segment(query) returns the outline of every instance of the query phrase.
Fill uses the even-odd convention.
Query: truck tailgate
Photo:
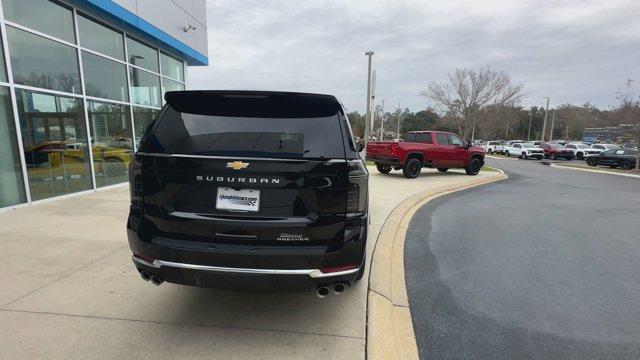
[[[388,158],[391,157],[396,157],[398,156],[397,152],[398,144],[397,142],[389,141],[378,141],[374,142],[368,142],[366,152],[367,157],[375,158],[382,157]]]

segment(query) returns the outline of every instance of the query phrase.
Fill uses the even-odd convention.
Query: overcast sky
[[[416,112],[431,105],[420,93],[430,81],[442,81],[457,68],[486,66],[509,73],[514,82],[523,84],[526,95],[522,105],[543,105],[542,96],[551,96],[551,107],[564,103],[582,104],[588,102],[607,108],[615,103],[615,93],[626,79],[640,80],[640,1],[612,0],[590,1],[524,1],[445,0],[416,1],[309,1],[289,0],[277,1],[207,0],[210,67],[190,67],[189,74],[190,87],[196,89],[241,89],[302,91],[334,94],[341,99],[349,111],[361,111],[365,108],[366,78],[366,50],[375,50],[374,67],[377,71],[376,102],[385,98],[387,110],[399,104]]]

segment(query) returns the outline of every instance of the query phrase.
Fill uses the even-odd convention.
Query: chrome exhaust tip
[[[340,283],[335,283],[333,287],[333,292],[338,295],[344,293],[346,290],[348,286],[347,284],[343,282],[338,282]]]
[[[150,280],[150,274],[148,272],[144,271],[139,271],[140,275],[143,280],[148,281]]]
[[[330,294],[330,290],[328,286],[324,285],[320,285],[319,287],[318,285],[317,291],[316,293],[319,298],[324,298],[328,296]]]
[[[150,275],[150,279],[151,283],[157,286],[161,285],[164,282],[159,276],[155,275]]]

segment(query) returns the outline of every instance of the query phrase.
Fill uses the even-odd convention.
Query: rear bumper
[[[376,164],[388,165],[393,166],[399,166],[400,163],[398,158],[390,157],[385,157],[371,156],[367,155],[366,158],[367,161],[371,161],[375,163]]]
[[[226,244],[213,241],[196,241],[164,237],[144,233],[144,224],[133,227],[135,216],[130,215],[127,230],[129,245],[134,254],[133,261],[137,269],[161,277],[164,281],[179,284],[204,287],[260,291],[305,291],[314,290],[319,284],[330,284],[336,282],[346,282],[353,284],[363,263],[366,246],[368,218],[366,214],[350,220],[345,224],[349,232],[341,246],[304,246],[298,245],[267,246],[240,244]]]
[[[211,266],[155,260],[151,262],[132,256],[134,264],[138,270],[159,276],[166,282],[192,286],[269,292],[280,291],[307,291],[316,289],[319,285],[324,284],[330,285],[339,282],[354,283],[360,267],[329,273],[324,273],[319,269],[268,269],[246,268],[234,268]]]

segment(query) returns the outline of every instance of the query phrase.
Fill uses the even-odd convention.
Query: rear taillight
[[[346,209],[347,213],[362,213],[367,210],[368,176],[366,168],[361,160],[349,161],[351,169],[349,173],[349,179],[347,197],[347,207]]]
[[[142,206],[142,155],[135,154],[130,168],[129,177],[130,177],[129,181],[131,205]]]

